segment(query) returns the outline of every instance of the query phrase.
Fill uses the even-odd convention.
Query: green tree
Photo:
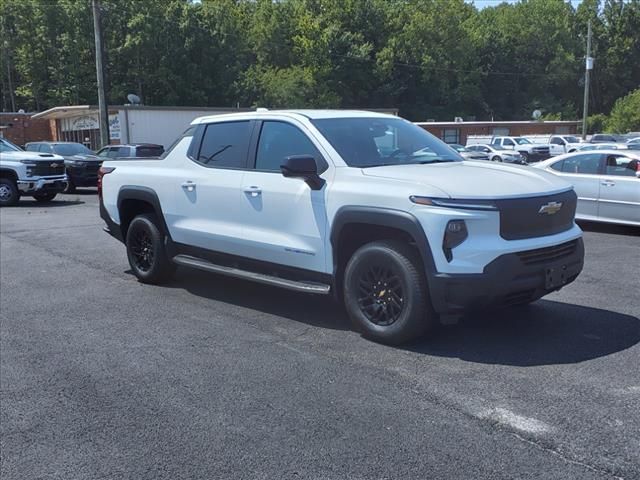
[[[621,133],[640,130],[640,87],[634,91],[616,101],[609,117],[605,123],[605,127],[608,132]]]

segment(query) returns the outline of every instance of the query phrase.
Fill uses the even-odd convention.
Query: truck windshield
[[[367,168],[388,165],[440,163],[464,160],[458,154],[443,142],[421,128],[403,119],[379,117],[381,118],[346,118],[316,119],[311,121],[350,167]]]
[[[62,156],[85,155],[93,155],[93,152],[83,145],[78,143],[69,143],[65,144],[55,144],[53,147],[55,153]]]
[[[569,143],[580,143],[580,139],[576,138],[578,137],[571,136],[567,136],[563,138]]]
[[[3,139],[0,139],[0,152],[4,152],[21,151],[21,149],[15,145],[8,141]]]
[[[518,138],[514,138],[515,142],[520,145],[526,144],[530,144],[533,142],[531,142],[525,138],[521,137],[516,137]]]

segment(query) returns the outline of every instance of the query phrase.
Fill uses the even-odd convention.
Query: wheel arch
[[[376,207],[354,206],[347,206],[339,209],[334,218],[330,238],[333,256],[335,291],[340,292],[345,265],[353,253],[364,244],[377,240],[390,239],[400,239],[405,240],[414,245],[420,255],[425,273],[427,277],[436,273],[435,264],[426,234],[422,226],[416,217],[406,211]]]
[[[0,178],[5,178],[15,181],[13,182],[17,182],[18,178],[17,174],[14,170],[5,168],[0,168]]]
[[[118,192],[117,205],[120,221],[119,227],[123,239],[125,238],[130,224],[135,216],[145,213],[154,213],[160,222],[160,227],[165,235],[170,239],[170,234],[167,226],[165,220],[158,195],[153,189],[141,186],[122,186]]]

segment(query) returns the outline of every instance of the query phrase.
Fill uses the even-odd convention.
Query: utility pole
[[[591,56],[591,43],[592,35],[591,22],[589,19],[588,23],[587,44],[587,48],[585,62],[585,71],[584,94],[583,112],[582,133],[582,139],[586,141],[587,129],[588,106],[589,100],[590,76],[590,72],[593,68],[594,59]]]
[[[109,134],[109,130],[108,107],[106,103],[105,80],[103,68],[103,41],[101,25],[101,19],[100,0],[92,0],[95,45],[96,61],[97,86],[98,92],[99,118],[101,144],[100,148],[110,143]]]

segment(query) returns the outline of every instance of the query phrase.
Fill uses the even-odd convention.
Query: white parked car
[[[495,145],[488,145],[477,144],[465,147],[469,150],[485,153],[490,161],[527,165],[527,162],[519,152],[510,149],[506,149]]]
[[[575,136],[569,135],[554,135],[549,139],[549,143],[550,151],[551,155],[559,155],[565,153],[571,153],[578,150],[582,144],[580,138]]]
[[[624,150],[593,150],[562,155],[540,163],[534,166],[557,175],[572,183],[578,196],[576,219],[640,226],[640,152]]]
[[[177,265],[319,295],[332,294],[342,301],[355,327],[369,337],[385,343],[402,343],[422,335],[441,318],[492,305],[527,304],[572,282],[582,270],[584,253],[581,229],[573,222],[577,197],[570,183],[547,172],[488,162],[464,161],[454,150],[418,126],[394,116],[358,111],[303,110],[299,111],[261,111],[198,118],[162,159],[135,162],[106,160],[101,168],[99,185],[100,211],[110,233],[125,244],[132,271],[142,283],[160,283],[168,279]]]

